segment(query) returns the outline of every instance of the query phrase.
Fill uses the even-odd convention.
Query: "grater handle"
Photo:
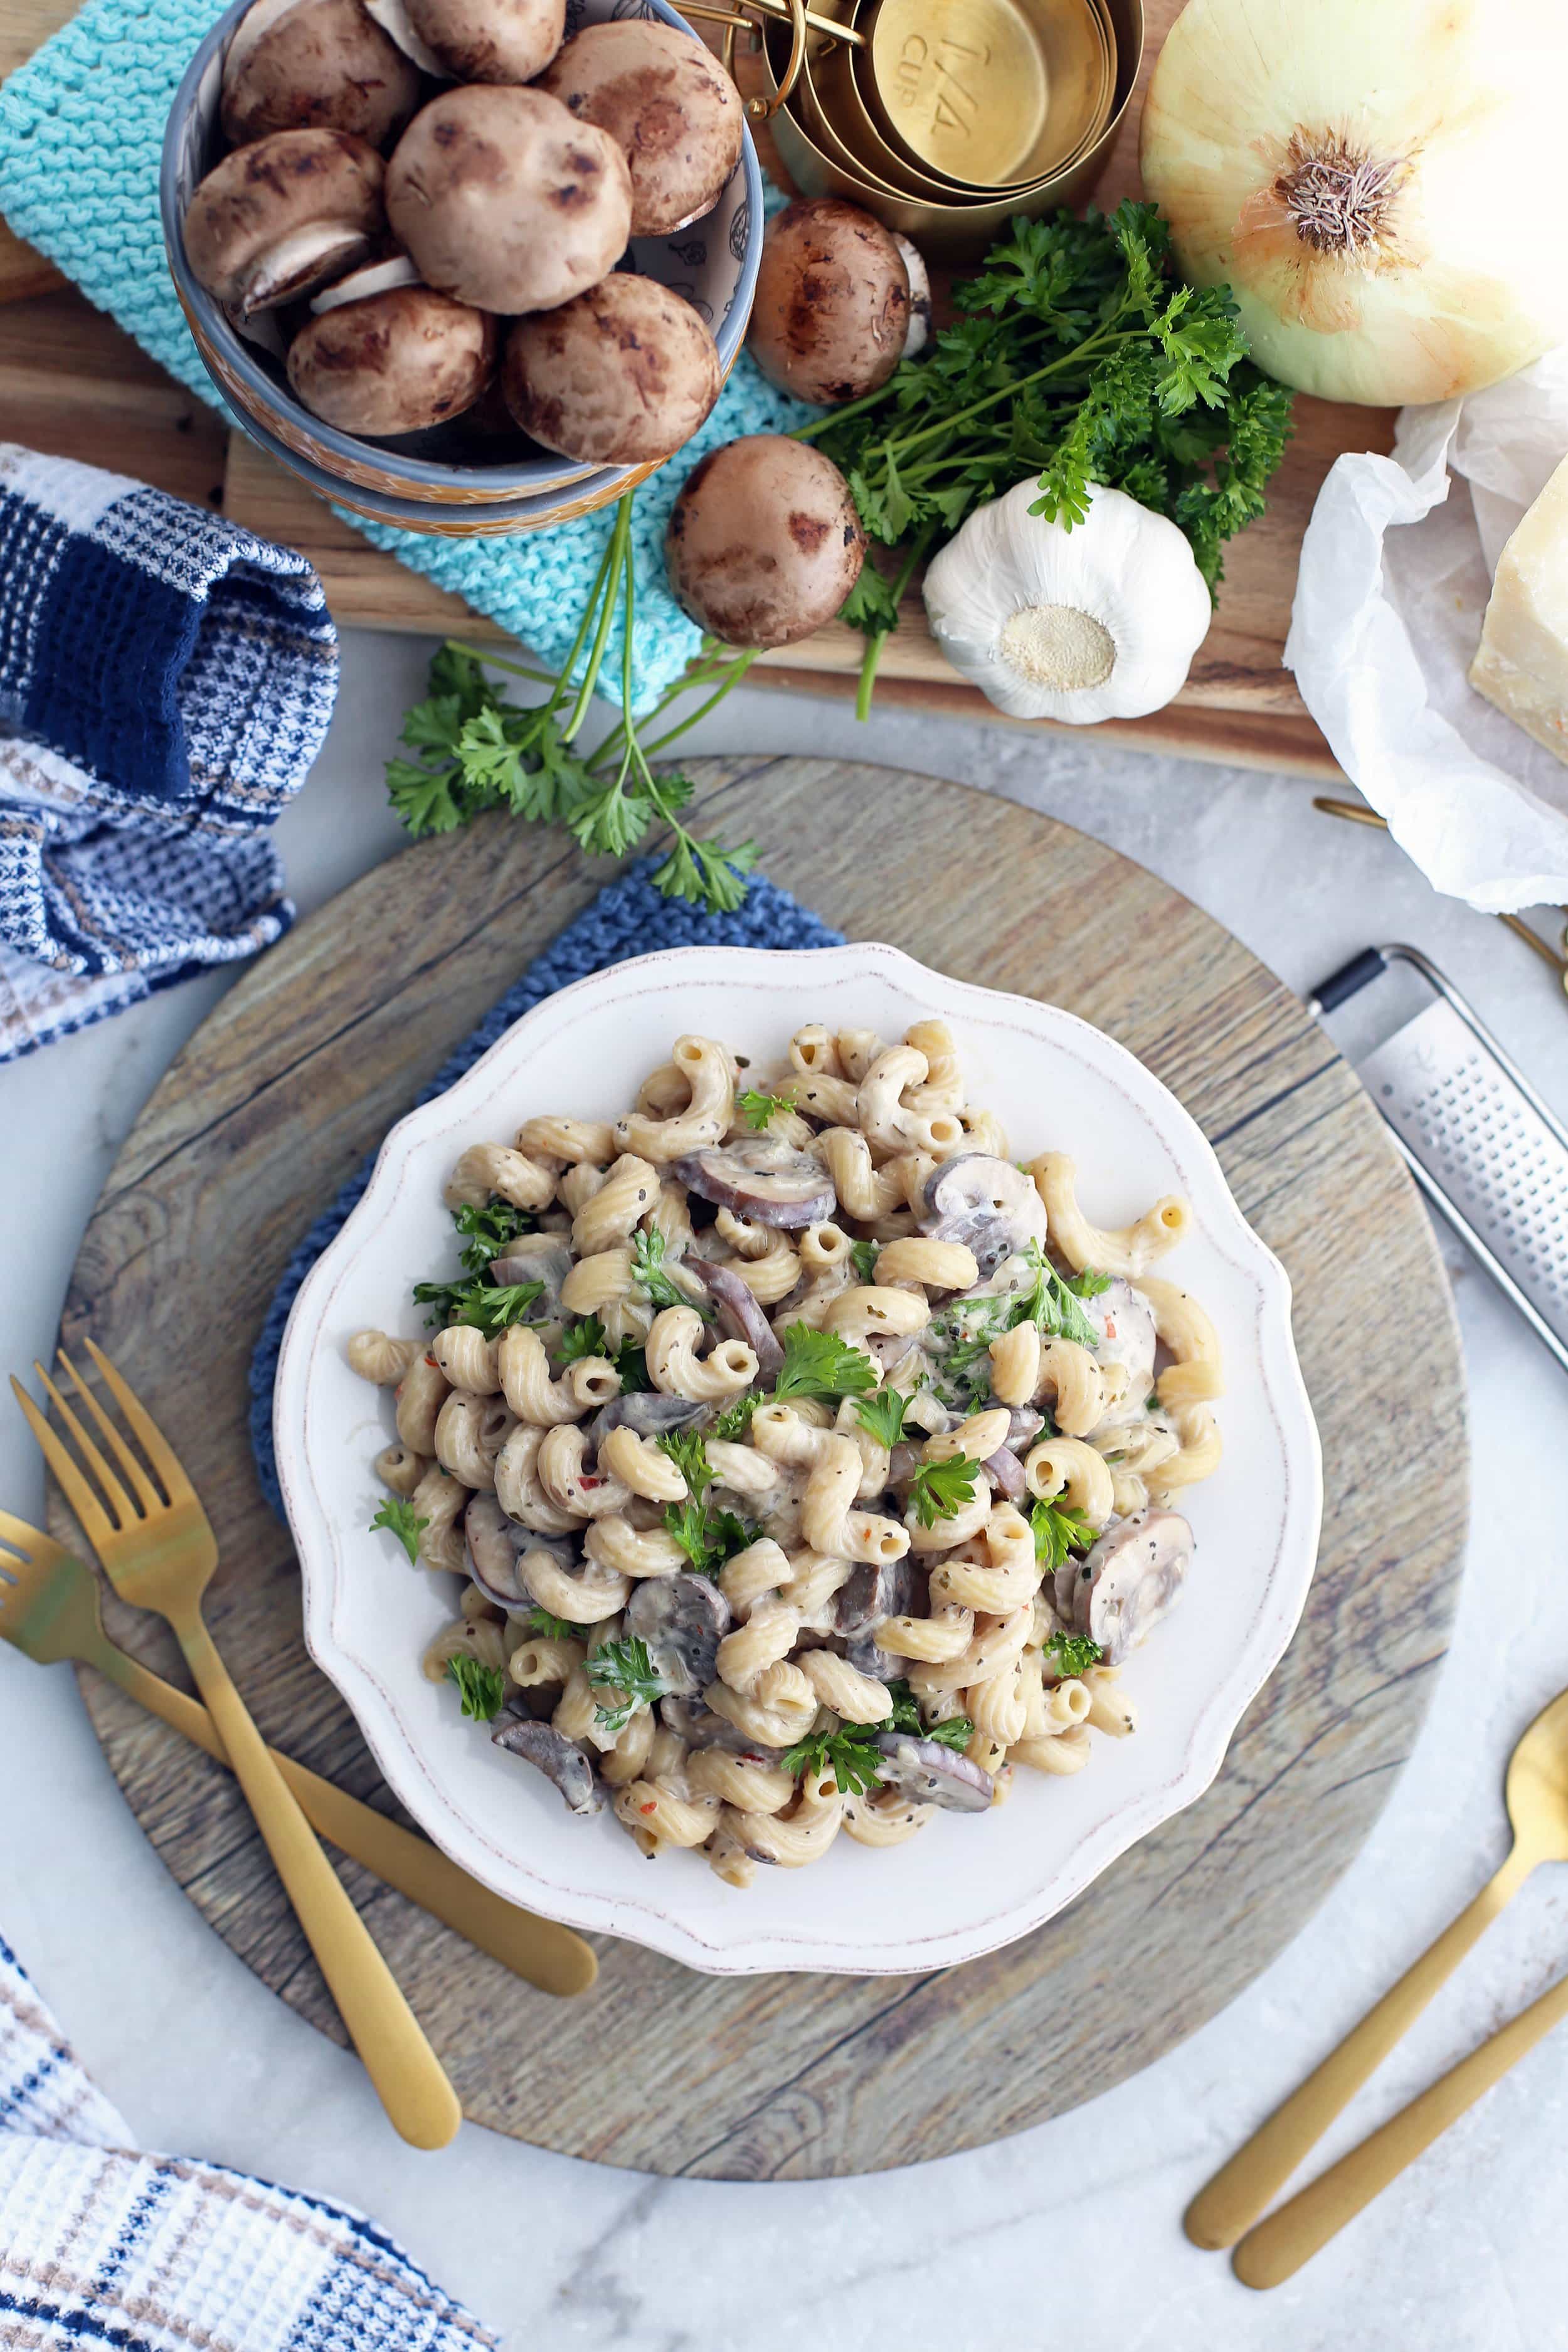
[[[1387,969],[1384,950],[1369,947],[1338,970],[1321,984],[1309,1003],[1309,1010],[1316,1016],[1333,1011],[1381,975]]]

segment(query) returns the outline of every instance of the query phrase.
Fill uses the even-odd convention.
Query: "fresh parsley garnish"
[[[603,1326],[596,1317],[590,1316],[566,1324],[563,1331],[557,1352],[563,1361],[567,1363],[607,1355],[608,1343]]]
[[[778,1402],[806,1395],[826,1398],[862,1395],[876,1388],[877,1373],[868,1356],[837,1336],[798,1322],[789,1325],[783,1335],[784,1360],[774,1381],[773,1396]]]
[[[850,1258],[858,1282],[862,1285],[869,1285],[874,1281],[876,1264],[879,1252],[877,1244],[867,1239],[857,1239],[850,1244]]]
[[[974,1497],[976,1479],[981,1473],[981,1465],[960,1454],[943,1460],[921,1463],[917,1468],[909,1486],[908,1498],[921,1528],[931,1528],[940,1519],[952,1517]]]
[[[1088,1668],[1099,1664],[1104,1656],[1103,1646],[1088,1635],[1059,1633],[1051,1635],[1043,1646],[1043,1653],[1051,1671],[1063,1679],[1079,1676]]]
[[[645,1642],[637,1636],[605,1643],[589,1653],[584,1663],[587,1678],[595,1688],[619,1692],[621,1703],[606,1707],[602,1702],[596,1708],[597,1720],[605,1729],[619,1733],[641,1707],[651,1705],[668,1687],[655,1668]]]
[[[1041,1499],[1035,1503],[1030,1517],[1037,1561],[1041,1563],[1044,1575],[1052,1575],[1065,1563],[1070,1551],[1088,1551],[1097,1540],[1097,1535],[1080,1512]]]
[[[428,1518],[417,1516],[411,1502],[401,1497],[391,1496],[383,1502],[370,1524],[371,1531],[384,1530],[394,1534],[405,1548],[411,1564],[417,1565],[420,1536],[430,1523]]]
[[[743,1438],[756,1410],[766,1399],[762,1391],[749,1391],[741,1393],[716,1417],[710,1433],[716,1439],[728,1442],[738,1442]]]
[[[416,1302],[432,1306],[435,1311],[426,1318],[427,1326],[472,1326],[492,1338],[509,1326],[525,1320],[529,1310],[543,1293],[544,1285],[537,1280],[510,1286],[495,1286],[478,1278],[466,1285],[416,1283],[412,1292]]]
[[[667,1433],[656,1441],[658,1450],[663,1452],[674,1464],[685,1479],[689,1498],[700,1504],[712,1482],[713,1474],[701,1433],[688,1428]]]
[[[484,1206],[463,1203],[452,1213],[458,1233],[467,1237],[460,1257],[465,1267],[476,1276],[485,1273],[494,1259],[520,1236],[536,1230],[532,1216],[501,1199],[493,1199]]]
[[[490,684],[478,653],[456,641],[443,646],[432,662],[427,698],[406,713],[401,738],[416,758],[394,758],[387,766],[388,797],[413,835],[455,831],[486,810],[504,810],[525,821],[563,824],[590,856],[625,856],[661,825],[674,840],[649,878],[662,894],[696,902],[713,913],[733,912],[744,900],[756,845],[694,836],[680,819],[695,791],[689,777],[654,773],[648,758],[708,711],[744,676],[753,656],[706,640],[697,660],[641,721],[633,717],[635,583],[632,562],[632,495],[622,497],[574,643],[556,678],[490,654],[484,662],[550,691],[542,702],[525,708],[509,701]],[[574,744],[600,676],[616,611],[621,620],[620,719],[594,751],[584,755]],[[644,744],[638,730],[663,716],[677,698],[695,691],[700,698],[688,716]]]
[[[883,388],[800,427],[844,472],[868,533],[903,554],[890,583],[867,564],[841,617],[870,636],[858,709],[866,715],[878,656],[916,568],[979,505],[1034,475],[1040,493],[1033,509],[1070,528],[1087,519],[1090,484],[1114,486],[1182,528],[1212,593],[1221,577],[1223,544],[1258,514],[1290,429],[1291,394],[1251,364],[1228,287],[1197,289],[1179,282],[1166,223],[1153,205],[1126,202],[1114,212],[1013,220],[1009,236],[992,247],[976,279],[953,289],[958,315],[918,360],[904,362]]]
[[[714,1309],[707,1301],[689,1297],[665,1269],[667,1237],[658,1226],[638,1229],[631,1238],[631,1275],[634,1285],[641,1289],[648,1303],[660,1309],[674,1307],[691,1307],[705,1321],[712,1319]]]
[[[501,1671],[468,1655],[455,1655],[447,1660],[447,1673],[461,1695],[463,1717],[492,1721],[503,1706],[507,1691],[507,1675]]]
[[[1077,1276],[1064,1276],[1046,1257],[1038,1244],[1031,1239],[1024,1252],[1035,1277],[1030,1288],[1016,1298],[1009,1318],[1008,1328],[1026,1320],[1036,1322],[1044,1337],[1061,1337],[1092,1350],[1100,1344],[1102,1334],[1083,1310],[1081,1299],[1099,1295],[1110,1286],[1110,1278],[1088,1268]]]
[[[889,1388],[884,1388],[870,1396],[855,1399],[855,1412],[862,1426],[870,1435],[890,1450],[901,1442],[906,1400],[900,1392]]]
[[[736,1109],[753,1131],[764,1130],[776,1115],[793,1111],[794,1106],[784,1097],[760,1089],[746,1089],[736,1097]]]
[[[727,1560],[756,1541],[761,1529],[729,1510],[711,1510],[695,1500],[665,1507],[664,1526],[685,1553],[695,1573],[716,1578]]]
[[[839,1792],[863,1794],[879,1783],[883,1758],[874,1743],[875,1726],[846,1726],[837,1731],[814,1732],[784,1753],[782,1768],[797,1777],[808,1770],[816,1772],[831,1767]]]
[[[889,1680],[886,1685],[892,1702],[892,1714],[884,1725],[866,1727],[873,1731],[879,1728],[902,1731],[956,1749],[966,1748],[973,1735],[973,1723],[965,1716],[956,1715],[928,1727],[923,1722],[908,1678],[900,1677]]]
[[[530,1611],[524,1629],[550,1640],[569,1640],[580,1638],[583,1629],[571,1622],[563,1619],[536,1605]]]

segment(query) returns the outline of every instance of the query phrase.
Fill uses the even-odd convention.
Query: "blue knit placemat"
[[[648,878],[656,860],[642,859],[600,895],[522,974],[478,1028],[458,1046],[416,1099],[421,1105],[448,1089],[513,1023],[558,989],[630,958],[672,947],[718,943],[760,949],[807,950],[842,945],[843,936],[760,875],[752,875],[743,906],[732,914],[712,915],[657,892]],[[305,1234],[288,1263],[255,1349],[250,1370],[250,1436],[261,1488],[276,1512],[283,1511],[272,1440],[272,1400],[282,1334],[297,1293],[317,1258],[334,1238],[368,1185],[376,1155],[371,1154]]]
[[[225,0],[88,0],[88,5],[0,88],[0,208],[16,234],[42,252],[170,373],[216,408],[221,408],[184,319],[164,260],[157,191],[163,129],[180,79],[193,52],[221,10]],[[334,509],[365,537],[488,615],[555,667],[567,655],[614,519],[614,506],[573,522],[496,540],[450,541],[379,525]],[[744,434],[787,429],[813,413],[768,386],[743,351],[711,416],[682,452],[639,489],[633,512],[637,594],[633,667],[639,708],[672,684],[699,648],[700,635],[669,594],[661,555],[666,520],[688,471],[710,449]],[[619,698],[619,628],[602,673],[606,696]]]

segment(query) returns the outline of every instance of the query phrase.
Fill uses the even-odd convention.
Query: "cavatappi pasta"
[[[690,1848],[738,1888],[763,1864],[802,1867],[845,1836],[862,1848],[900,1845],[942,1810],[976,1814],[1005,1798],[1016,1766],[1066,1776],[1138,1723],[1121,1664],[1179,1598],[1194,1540],[1169,1499],[1218,1465],[1221,1350],[1209,1317],[1176,1283],[1147,1272],[1187,1231],[1187,1203],[1168,1196],[1124,1228],[1098,1227],[1079,1208],[1073,1160],[1053,1150],[1019,1163],[995,1117],[971,1103],[946,1025],[925,1019],[899,1041],[810,1024],[764,1085],[720,1042],[685,1034],[619,1119],[532,1115],[510,1141],[470,1144],[447,1186],[463,1274],[414,1287],[429,1314],[424,1340],[362,1331],[347,1341],[352,1369],[395,1393],[395,1438],[375,1463],[390,1496],[376,1516],[421,1567],[466,1578],[458,1613],[425,1651],[424,1673],[451,1681],[499,1745],[540,1768],[577,1813],[609,1812],[647,1858]]]

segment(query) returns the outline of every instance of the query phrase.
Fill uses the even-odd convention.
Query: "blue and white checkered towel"
[[[0,2343],[42,2352],[489,2352],[495,2339],[426,2276],[383,2231],[351,2209],[275,2187],[214,2164],[133,2153],[129,2126],[83,2073],[14,1955],[0,1939]]]
[[[268,828],[307,775],[327,730],[338,682],[336,636],[317,577],[303,558],[158,491],[106,472],[0,444],[0,1063],[114,1012],[200,967],[246,957],[279,937],[292,917]]]

